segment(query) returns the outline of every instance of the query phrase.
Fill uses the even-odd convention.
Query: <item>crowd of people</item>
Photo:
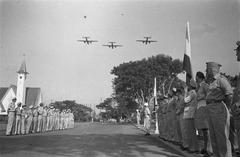
[[[46,131],[62,130],[75,127],[74,126],[74,116],[70,109],[62,110],[56,109],[53,105],[47,106],[42,103],[39,104],[39,106],[35,106],[31,105],[27,107],[25,104],[20,103],[20,102],[16,104],[16,98],[13,98],[11,103],[9,104],[8,109],[8,121],[6,130],[6,134],[7,136],[14,135],[23,135],[33,133],[48,132]]]
[[[220,74],[220,64],[213,62],[208,62],[206,69],[206,76],[200,71],[196,73],[196,78],[190,80],[185,87],[179,88],[173,88],[169,95],[163,97],[158,105],[159,107],[157,112],[158,118],[159,137],[180,146],[183,151],[187,151],[191,153],[203,154],[206,157],[212,156],[221,157],[232,157],[232,152],[239,154],[240,150],[240,94],[239,92],[240,86],[238,81],[238,86],[232,87],[226,77]],[[144,118],[149,112],[144,109]],[[137,111],[137,120],[140,115],[139,111]]]

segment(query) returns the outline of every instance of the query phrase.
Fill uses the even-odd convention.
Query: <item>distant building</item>
[[[17,99],[17,103],[20,102],[27,105],[28,106],[32,105],[35,106],[39,105],[42,102],[42,98],[41,89],[37,87],[25,87],[25,81],[27,77],[27,74],[29,74],[26,69],[26,64],[24,60],[20,68],[17,72],[18,77],[17,78],[17,86],[13,85],[10,85],[10,87],[0,87],[0,115],[7,115],[7,109],[10,102],[11,104],[12,98],[16,97]]]

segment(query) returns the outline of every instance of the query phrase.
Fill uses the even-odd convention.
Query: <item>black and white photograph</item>
[[[0,157],[240,157],[240,0],[0,0]]]

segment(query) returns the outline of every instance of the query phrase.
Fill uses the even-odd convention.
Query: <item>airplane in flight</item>
[[[144,36],[145,40],[135,40],[138,42],[142,42],[144,44],[150,44],[152,42],[158,42],[155,40],[148,40],[152,38],[150,37],[145,37]]]
[[[88,44],[88,45],[92,43],[93,42],[99,42],[96,40],[89,40],[90,37],[81,37],[86,40],[77,40],[78,42],[82,42]]]
[[[122,47],[122,45],[113,44],[117,42],[108,42],[110,43],[102,46],[106,46],[113,49],[113,48]]]

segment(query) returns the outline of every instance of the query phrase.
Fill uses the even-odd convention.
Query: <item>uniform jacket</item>
[[[197,94],[195,90],[191,90],[187,93],[187,97],[185,99],[185,105],[183,118],[185,119],[194,118],[195,113],[197,106]]]

